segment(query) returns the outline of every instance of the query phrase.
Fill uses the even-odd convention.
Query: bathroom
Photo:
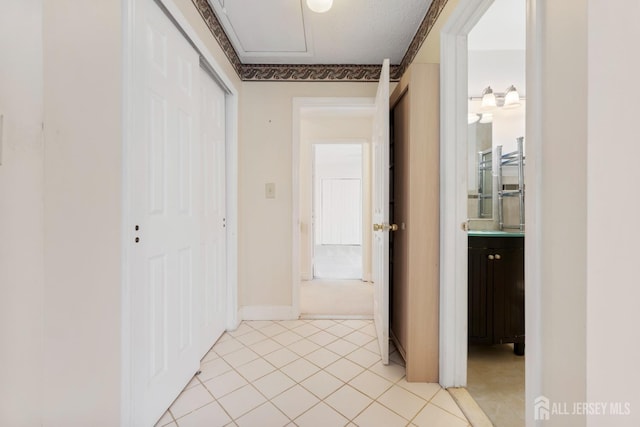
[[[524,176],[526,169],[525,113],[526,109],[525,50],[525,0],[495,0],[468,36],[468,165],[467,173],[468,241],[468,334],[467,389],[494,426],[524,425],[524,364],[525,356],[524,303],[524,254],[525,222],[524,211],[525,195]]]

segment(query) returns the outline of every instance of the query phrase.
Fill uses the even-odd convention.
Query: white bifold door
[[[389,122],[389,60],[385,59],[383,63],[375,103],[375,111],[372,140],[373,149],[372,188],[372,218],[374,225],[372,257],[372,277],[374,284],[374,320],[383,364],[388,364],[389,342],[389,229],[389,191],[390,187],[389,174],[390,165]]]
[[[200,319],[201,341],[200,354],[204,355],[224,331],[227,298],[226,249],[226,159],[225,104],[225,94],[221,87],[201,67],[200,71],[201,111],[201,128],[202,160],[204,183],[202,188],[203,216],[201,238],[204,262],[204,284],[202,298],[204,312]]]
[[[226,276],[225,212],[225,119],[224,114],[225,94],[201,67],[199,55],[153,0],[135,1],[134,107],[132,114],[134,137],[129,148],[130,218],[136,234],[130,252],[131,322],[131,390],[132,426],[153,426],[198,369],[200,359],[224,330]]]

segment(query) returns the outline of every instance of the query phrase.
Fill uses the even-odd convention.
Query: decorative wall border
[[[414,59],[431,30],[434,26],[440,14],[449,0],[433,0],[425,16],[411,42],[398,68],[395,70],[397,74],[391,73],[390,78],[399,80]]]
[[[192,0],[193,3],[214,37],[217,41],[235,70],[239,77],[242,77],[242,69],[243,65],[238,56],[221,24],[207,0]]]
[[[374,82],[379,80],[381,67],[377,65],[327,64],[329,65],[299,65],[243,64],[241,79],[247,81],[347,81]]]
[[[380,65],[335,64],[305,64],[301,65],[283,64],[243,64],[213,10],[208,0],[191,0],[214,37],[216,39],[241,80],[246,81],[346,81],[369,82],[378,81],[380,73]],[[391,66],[390,73],[390,79],[394,81],[399,80],[414,59],[448,0],[433,0],[425,16],[411,42],[400,64]]]

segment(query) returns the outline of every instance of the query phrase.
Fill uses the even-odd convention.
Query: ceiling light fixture
[[[306,0],[307,5],[310,10],[317,13],[323,13],[329,11],[332,6],[333,0]]]

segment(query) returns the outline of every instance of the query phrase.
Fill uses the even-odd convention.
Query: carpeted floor
[[[302,318],[360,318],[371,319],[373,314],[373,285],[359,280],[344,280],[340,281],[330,280],[314,280],[312,281],[302,281],[300,289],[300,310]]]
[[[358,245],[316,245],[314,251],[314,277],[324,279],[338,280],[351,279],[362,279],[362,246]]]

